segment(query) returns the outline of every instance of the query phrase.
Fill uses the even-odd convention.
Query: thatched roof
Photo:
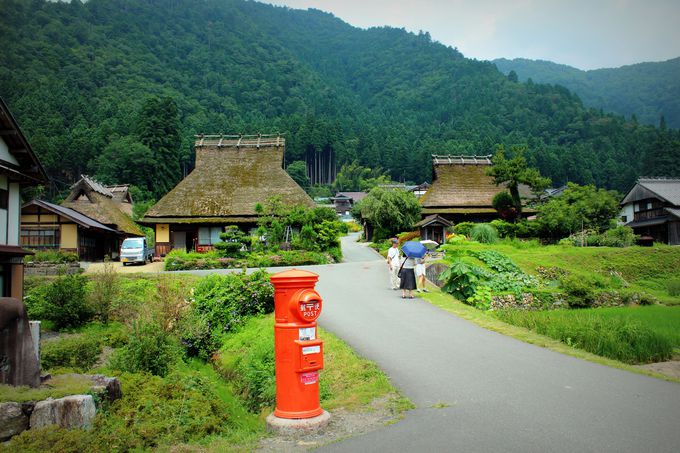
[[[85,175],[81,175],[81,179],[72,186],[71,192],[61,205],[79,212],[84,215],[101,223],[129,235],[138,236],[144,236],[143,232],[134,222],[130,216],[126,211],[128,210],[127,203],[123,203],[115,198],[111,191],[101,184]]]
[[[506,188],[495,184],[492,177],[486,175],[486,171],[492,164],[489,156],[449,156],[433,155],[433,183],[427,192],[420,198],[420,202],[424,208],[492,208],[493,197],[500,192],[506,190]]]
[[[492,166],[491,156],[455,156],[433,155],[433,182],[430,188],[419,200],[423,208],[423,214],[441,213],[458,214],[483,213],[491,213],[496,212],[492,205],[492,201],[495,195],[508,189],[504,184],[496,185],[492,177],[487,175],[486,171]],[[521,198],[532,198],[531,192],[528,186],[520,184],[519,189]]]
[[[148,211],[141,223],[230,223],[253,222],[257,219],[256,204],[265,204],[272,196],[280,196],[283,203],[287,205],[301,205],[314,207],[313,201],[304,191],[282,168],[285,140],[279,136],[261,136],[198,136],[195,144],[196,154],[196,166],[192,172]]]
[[[84,228],[114,234],[119,234],[119,232],[100,223],[95,220],[90,218],[75,210],[62,206],[56,205],[39,199],[35,199],[25,203],[22,207],[22,213],[27,212],[36,212],[29,210],[33,207],[37,207],[60,216],[65,217]]]

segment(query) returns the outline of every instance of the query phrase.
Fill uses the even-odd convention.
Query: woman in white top
[[[426,281],[424,261],[424,258],[419,258],[415,267],[415,275],[417,283],[417,292],[427,292],[425,281]]]

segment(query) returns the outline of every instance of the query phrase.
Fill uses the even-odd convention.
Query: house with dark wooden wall
[[[468,221],[473,222],[486,222],[499,218],[497,211],[493,207],[492,202],[495,195],[508,189],[503,185],[496,185],[491,177],[486,174],[487,169],[492,166],[491,156],[466,156],[432,155],[433,181],[431,186],[419,200],[422,206],[422,214],[424,218],[435,214],[455,224]],[[524,198],[530,197],[531,193],[528,187],[520,185],[520,195]],[[526,214],[534,211],[526,209]]]
[[[46,173],[19,127],[4,101],[0,97],[0,297],[12,297],[22,301],[23,295],[23,257],[31,253],[20,246],[20,222],[21,200],[20,191],[22,187],[34,186],[47,183],[48,179]]]
[[[265,205],[271,197],[278,196],[285,205],[299,205],[314,207],[314,202],[298,184],[283,169],[285,139],[279,135],[252,135],[248,136],[200,135],[195,142],[196,160],[195,169],[182,181],[152,207],[147,212],[141,223],[155,227],[156,236],[156,253],[163,256],[173,249],[205,251],[212,249],[213,244],[220,241],[219,235],[227,225],[236,225],[244,231],[255,229],[259,215],[255,208],[257,204]]]
[[[333,206],[337,214],[341,216],[345,216],[349,214],[354,205],[363,199],[367,194],[366,192],[337,192],[335,197],[331,197],[331,201],[333,202]]]
[[[640,178],[634,186],[628,192],[621,203],[622,209],[622,223],[632,228],[636,234],[653,238],[655,242],[673,245],[680,245],[680,179],[664,178]]]

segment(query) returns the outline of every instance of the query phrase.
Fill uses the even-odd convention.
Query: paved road
[[[308,268],[320,274],[318,289],[324,298],[324,311],[320,319],[321,325],[344,339],[360,354],[376,362],[417,407],[400,422],[368,434],[324,447],[321,451],[336,452],[376,451],[547,452],[680,452],[680,385],[587,362],[524,343],[481,328],[419,300],[403,301],[396,292],[388,289],[388,275],[384,261],[373,251],[353,242],[351,237],[342,240],[347,263]]]

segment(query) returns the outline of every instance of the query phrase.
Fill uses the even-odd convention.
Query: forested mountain
[[[65,185],[84,171],[106,182],[133,183],[158,198],[191,168],[193,133],[286,133],[286,162],[326,157],[340,164],[356,160],[362,165],[387,169],[394,179],[418,182],[431,179],[430,153],[488,154],[499,144],[528,146],[528,159],[557,184],[572,181],[626,190],[638,175],[680,175],[680,132],[645,126],[587,108],[565,88],[513,81],[499,72],[493,63],[465,59],[457,50],[432,41],[427,33],[414,34],[395,28],[357,29],[320,10],[299,11],[239,0],[91,0],[87,2],[53,3],[40,0],[0,0],[0,39],[4,59],[0,71],[0,94],[4,97],[51,175]]]
[[[501,72],[508,75],[510,71],[515,71],[520,81],[525,81],[530,77],[534,82],[562,85],[578,95],[586,106],[611,112],[631,118],[634,114],[641,123],[659,125],[661,116],[664,116],[666,122],[669,127],[680,128],[680,57],[662,62],[648,62],[614,68],[601,69],[585,71],[565,65],[542,60],[516,59],[497,59],[493,61]]]

